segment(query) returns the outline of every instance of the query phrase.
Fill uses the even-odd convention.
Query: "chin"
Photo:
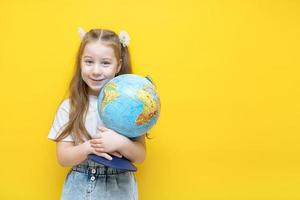
[[[99,93],[102,87],[89,86],[89,90],[93,93]]]

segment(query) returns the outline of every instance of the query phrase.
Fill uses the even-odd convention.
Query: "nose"
[[[92,71],[93,75],[101,75],[102,73],[101,66],[100,68],[99,64],[95,64]]]

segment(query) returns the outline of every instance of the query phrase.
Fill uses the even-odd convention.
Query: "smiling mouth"
[[[103,80],[104,79],[98,80],[94,79],[90,79],[93,81],[97,81],[98,82]]]

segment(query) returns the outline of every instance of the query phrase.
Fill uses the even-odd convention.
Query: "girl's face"
[[[116,74],[120,71],[121,67],[121,62],[117,61],[113,48],[105,45],[99,42],[90,42],[92,43],[87,43],[83,52],[81,60],[81,74],[82,78],[89,87],[89,94],[92,95],[98,96],[101,89],[105,83],[114,78]]]

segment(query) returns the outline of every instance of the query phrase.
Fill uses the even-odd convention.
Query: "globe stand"
[[[103,157],[93,154],[89,154],[88,157],[89,158],[94,161],[105,166],[117,169],[125,170],[130,171],[137,171],[137,169],[129,160],[125,158],[120,158],[112,155],[110,156],[114,159],[110,160],[109,160]]]

